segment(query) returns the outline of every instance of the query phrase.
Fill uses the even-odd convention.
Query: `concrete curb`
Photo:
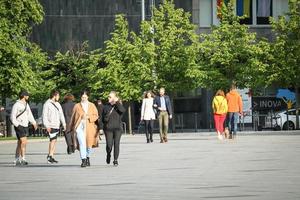
[[[278,136],[283,135],[281,136],[288,135],[300,135],[300,130],[295,130],[297,131],[250,131],[238,132],[237,135],[240,136],[252,136],[250,135],[257,136]],[[181,133],[169,133],[169,137],[182,136],[182,137],[191,136],[216,136],[216,133],[214,132],[183,132]],[[50,140],[48,138],[40,139],[32,139],[33,138],[29,139],[29,141],[30,143],[47,142]],[[129,138],[140,137],[144,137],[145,135],[141,133],[132,135],[128,134],[124,135],[121,137]],[[0,145],[3,144],[12,144],[16,143],[16,140],[6,140],[4,141],[0,141]],[[59,136],[58,141],[64,141],[64,137],[60,137]],[[106,136],[102,136],[102,140],[104,137]],[[153,134],[157,134],[159,133],[155,133]]]

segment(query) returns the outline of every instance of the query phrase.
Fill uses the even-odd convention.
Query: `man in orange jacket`
[[[226,97],[228,104],[228,127],[230,131],[231,136],[235,137],[237,132],[237,126],[239,115],[239,114],[242,115],[243,111],[243,106],[242,99],[240,95],[236,89],[236,86],[233,84],[231,87],[230,91],[231,92],[227,93]]]

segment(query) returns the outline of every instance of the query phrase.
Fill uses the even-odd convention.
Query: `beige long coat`
[[[98,146],[98,136],[97,127],[95,123],[98,119],[98,112],[96,107],[93,103],[89,102],[88,105],[88,111],[87,116],[88,114],[88,118],[86,121],[86,130],[85,128],[86,134],[86,139],[87,147],[89,148]],[[81,104],[82,103],[78,103],[74,106],[70,124],[70,128],[73,135],[75,147],[76,148],[78,149],[79,147],[77,139],[77,135],[76,131],[85,113]]]

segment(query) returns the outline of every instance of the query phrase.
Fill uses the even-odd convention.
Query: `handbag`
[[[109,120],[110,116],[112,113],[114,109],[114,107],[112,107],[112,108],[108,114],[106,116],[105,114],[104,121],[105,122],[107,123]]]

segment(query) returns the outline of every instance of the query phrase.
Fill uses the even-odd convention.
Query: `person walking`
[[[215,126],[219,140],[223,140],[224,130],[224,121],[225,121],[228,109],[227,101],[225,97],[225,94],[223,90],[218,90],[212,102],[212,110],[213,108]]]
[[[17,143],[16,152],[15,164],[18,165],[28,165],[28,163],[25,158],[27,141],[28,130],[28,126],[29,122],[32,124],[35,130],[37,129],[37,124],[33,116],[32,112],[28,103],[29,97],[29,93],[25,90],[20,92],[19,96],[19,100],[13,105],[11,114],[10,118],[15,130],[18,141]]]
[[[95,122],[98,120],[98,112],[96,106],[88,100],[89,98],[89,93],[87,90],[83,90],[80,95],[81,99],[81,102],[76,104],[74,107],[70,123],[70,128],[73,135],[74,140],[75,148],[79,150],[81,159],[82,160],[81,167],[87,167],[91,166],[90,157],[92,152],[92,148],[98,147],[98,134]]]
[[[4,107],[0,106],[0,126],[4,127],[5,118],[6,116],[5,117],[6,112]],[[2,131],[3,129],[3,132],[4,133],[0,132],[0,137],[2,137],[6,134],[4,134],[5,129],[3,127]]]
[[[160,137],[161,143],[168,142],[168,137],[167,135],[168,133],[169,119],[172,119],[172,109],[171,102],[169,96],[165,95],[165,90],[164,88],[160,88],[159,92],[159,96],[156,96],[154,99],[154,108],[158,109],[157,110],[159,122],[160,132]]]
[[[120,141],[122,133],[121,130],[122,123],[121,119],[123,114],[125,111],[125,109],[120,100],[116,92],[112,91],[109,95],[108,100],[108,104],[105,105],[103,110],[102,117],[102,122],[101,127],[103,127],[104,132],[106,139],[106,153],[107,151],[106,162],[108,164],[110,164],[111,160],[111,156],[112,148],[114,148],[114,159],[113,164],[114,166],[118,166],[118,161],[120,149]]]
[[[101,141],[101,135],[103,135],[104,131],[103,133],[103,129],[101,129],[101,125],[102,115],[104,107],[104,106],[101,99],[99,99],[95,101],[95,105],[97,109],[98,113],[98,120],[96,121],[97,129],[98,133],[99,131],[99,138]]]
[[[67,153],[70,154],[74,153],[75,151],[74,145],[73,142],[74,138],[72,136],[70,128],[70,122],[72,115],[73,109],[75,105],[74,100],[75,99],[73,95],[71,94],[66,94],[64,98],[64,103],[62,104],[62,108],[64,115],[66,123],[66,129],[65,133],[64,133],[67,146]]]
[[[155,117],[154,106],[153,108],[154,102],[154,96],[152,92],[150,91],[146,92],[146,93],[142,102],[141,113],[141,121],[144,121],[145,125],[145,131],[147,142],[148,143],[153,142],[153,129]]]
[[[59,102],[60,95],[58,91],[55,90],[51,92],[50,97],[44,104],[43,109],[42,120],[43,118],[43,123],[47,131],[50,140],[49,145],[47,159],[48,164],[58,163],[58,161],[54,159],[55,148],[56,148],[57,137],[60,131],[60,130],[61,123],[65,131],[66,129],[66,124],[64,114],[61,106]]]
[[[231,87],[230,92],[226,94],[226,98],[228,103],[228,127],[230,132],[230,136],[229,137],[233,139],[236,137],[238,120],[240,114],[241,116],[243,112],[243,106],[242,99],[236,88],[236,86],[234,83]]]

